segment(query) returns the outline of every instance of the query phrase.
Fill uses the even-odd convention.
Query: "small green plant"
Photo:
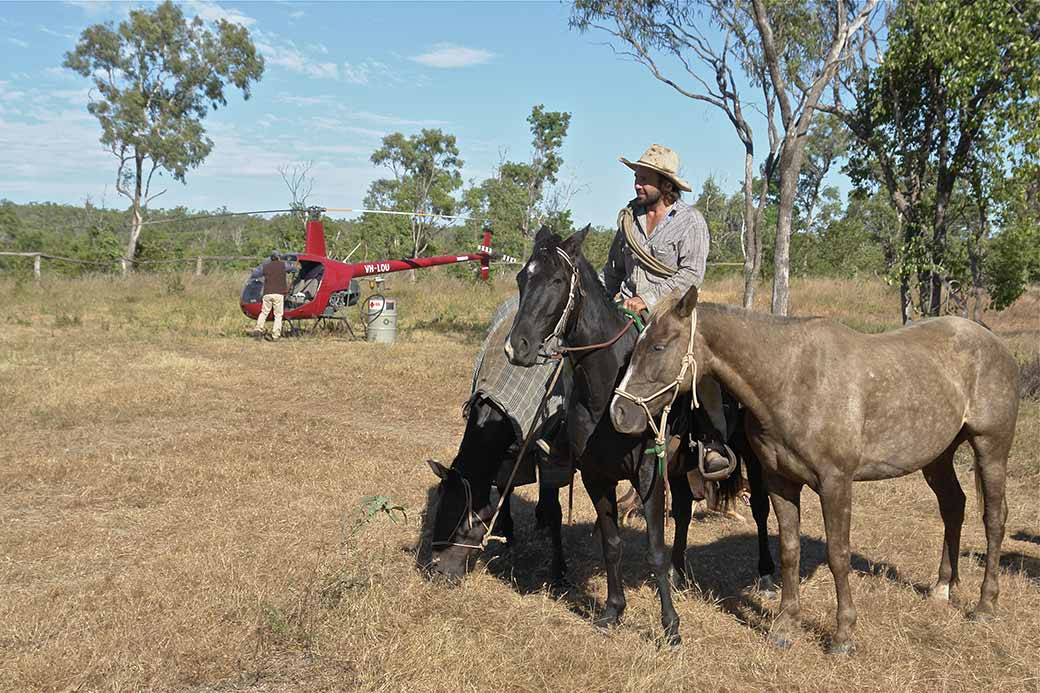
[[[367,524],[377,515],[382,514],[393,523],[397,524],[400,519],[407,522],[407,514],[405,508],[400,505],[395,505],[390,497],[377,495],[366,497],[362,500],[362,505],[361,509],[362,517],[357,521],[357,526],[361,526]]]

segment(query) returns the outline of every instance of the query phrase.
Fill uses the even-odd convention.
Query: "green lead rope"
[[[618,302],[618,307],[633,323],[640,334],[645,330],[645,325],[640,315],[624,307],[622,302]],[[646,449],[644,453],[657,455],[658,461],[659,474],[664,474],[665,453],[666,445],[655,445]]]

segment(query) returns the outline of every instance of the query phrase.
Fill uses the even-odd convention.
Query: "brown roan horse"
[[[800,491],[805,484],[820,496],[826,535],[828,563],[836,585],[838,626],[829,646],[832,652],[851,652],[856,613],[849,585],[852,482],[894,478],[920,470],[937,498],[945,530],[939,574],[931,596],[948,600],[958,581],[959,542],[966,501],[953,467],[954,451],[967,441],[975,452],[975,472],[982,499],[987,553],[981,596],[972,616],[980,620],[993,616],[998,595],[998,564],[1007,512],[1005,493],[1007,460],[1015,430],[1019,400],[1019,371],[1015,360],[998,338],[977,323],[954,317],[936,318],[884,334],[864,335],[827,319],[781,318],[713,304],[699,304],[696,289],[658,304],[657,313],[640,338],[610,411],[618,431],[641,432],[672,396],[660,390],[675,382],[680,392],[690,391],[692,377],[712,375],[747,408],[749,441],[762,464],[780,531],[782,590],[780,613],[769,634],[774,644],[788,646],[797,632],[799,615]]]

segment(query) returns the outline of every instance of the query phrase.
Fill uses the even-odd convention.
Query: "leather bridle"
[[[679,393],[679,388],[684,381],[687,371],[692,369],[691,400],[691,410],[699,406],[696,394],[697,365],[694,355],[694,345],[697,322],[697,312],[695,308],[692,315],[690,337],[686,354],[683,356],[679,373],[673,381],[647,396],[640,397],[630,394],[619,387],[615,389],[615,393],[621,397],[629,400],[642,407],[647,417],[648,422],[655,435],[655,444],[659,458],[665,458],[665,439],[668,415]],[[671,398],[662,410],[659,425],[655,423],[647,405],[651,401],[671,390]]]

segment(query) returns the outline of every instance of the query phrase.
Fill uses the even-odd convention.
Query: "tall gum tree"
[[[761,54],[775,96],[783,131],[777,165],[779,180],[779,197],[774,260],[774,276],[771,310],[774,314],[787,315],[789,311],[790,242],[793,214],[809,129],[823,93],[847,55],[852,37],[868,22],[879,0],[866,0],[860,5],[842,0],[815,0],[808,2],[751,0],[751,15],[760,40]]]
[[[389,168],[394,178],[374,181],[371,191],[380,189],[385,203],[392,203],[395,209],[414,213],[409,222],[409,235],[412,257],[417,257],[425,252],[440,226],[435,215],[452,215],[458,203],[452,195],[462,184],[461,170],[463,163],[454,137],[437,129],[423,129],[420,134],[407,137],[401,133],[394,133],[383,137],[382,146],[371,155],[371,163]],[[415,280],[414,269],[409,275]]]
[[[722,111],[731,124],[743,149],[744,163],[742,228],[741,232],[744,267],[743,306],[752,308],[762,261],[762,232],[771,170],[779,142],[773,119],[774,100],[762,61],[755,58],[755,37],[745,3],[733,3],[728,0],[664,1],[652,3],[633,3],[626,0],[575,0],[569,25],[579,31],[600,30],[612,36],[614,51],[645,66],[655,78],[689,99],[707,104]],[[755,188],[756,164],[755,134],[748,113],[757,107],[747,95],[742,93],[734,71],[746,75],[752,84],[762,89],[762,104],[757,106],[765,117],[769,149],[761,164],[764,173],[757,194]]]
[[[135,256],[146,206],[166,190],[152,193],[153,177],[165,171],[176,181],[185,182],[186,172],[202,163],[214,146],[201,123],[210,110],[226,105],[225,88],[230,85],[240,89],[245,99],[249,99],[252,84],[261,78],[265,64],[252,42],[246,28],[221,19],[211,31],[198,16],[188,22],[180,8],[168,0],[149,10],[130,10],[128,19],[115,27],[110,23],[94,25],[84,29],[74,50],[67,53],[63,65],[92,80],[95,87],[87,110],[99,120],[102,130],[101,142],[118,159],[116,190],[131,202],[131,228],[123,265],[124,274]]]

